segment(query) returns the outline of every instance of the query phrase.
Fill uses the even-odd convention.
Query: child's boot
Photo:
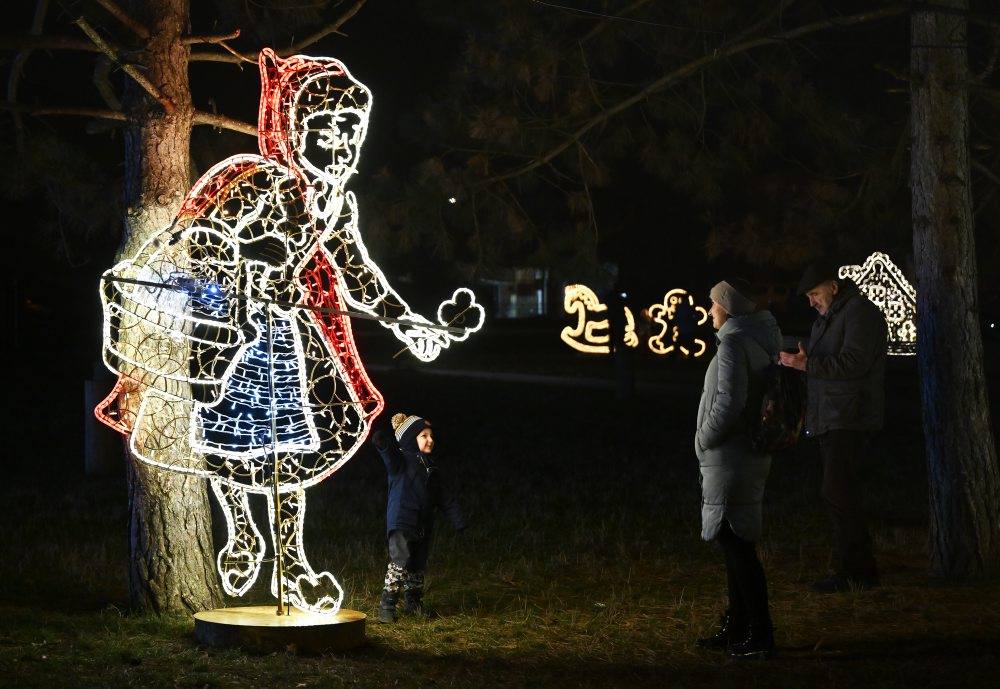
[[[408,589],[404,591],[403,614],[425,618],[431,617],[429,612],[425,607],[422,601],[423,593],[422,589]]]
[[[385,589],[382,591],[378,613],[378,622],[383,623],[392,623],[397,621],[396,605],[398,600],[398,592]]]

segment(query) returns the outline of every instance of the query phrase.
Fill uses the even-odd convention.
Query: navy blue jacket
[[[415,452],[404,452],[396,445],[394,436],[390,433],[375,433],[372,440],[384,463],[388,474],[388,496],[386,518],[387,534],[395,530],[403,530],[419,538],[427,537],[431,534],[436,510],[440,510],[453,528],[461,530],[467,527],[467,521],[455,497],[444,486],[438,469],[431,455]]]

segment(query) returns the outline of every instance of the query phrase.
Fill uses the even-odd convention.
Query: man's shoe
[[[776,657],[777,651],[773,636],[773,626],[768,625],[750,625],[747,637],[743,640],[729,645],[727,649],[727,656],[733,660],[766,660]]]
[[[877,587],[879,586],[879,581],[877,577],[867,578],[854,578],[839,574],[836,574],[812,583],[810,586],[811,590],[818,593],[833,593],[853,591],[862,591]]]
[[[717,650],[724,651],[732,643],[744,640],[750,631],[744,621],[734,619],[728,609],[724,614],[720,616],[718,629],[712,636],[697,639],[696,644],[698,648],[709,650]]]

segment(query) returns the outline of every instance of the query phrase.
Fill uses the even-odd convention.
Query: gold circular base
[[[277,614],[276,606],[250,606],[246,607],[216,609],[195,614],[195,637],[203,645],[219,648],[241,648],[252,653],[266,653],[281,651],[312,654],[350,650],[364,644],[366,615],[356,611],[342,609],[335,614],[321,614],[305,612],[292,608],[289,614]]]

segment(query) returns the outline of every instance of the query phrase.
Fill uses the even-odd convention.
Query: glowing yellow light
[[[563,341],[576,350],[584,353],[607,354],[611,352],[610,341],[609,322],[607,316],[607,305],[603,304],[589,287],[578,284],[565,286],[564,295],[564,310],[568,314],[577,316],[576,325],[564,327],[560,336]],[[635,348],[638,344],[638,337],[635,330],[635,319],[629,307],[624,307],[625,322],[624,345]]]
[[[372,94],[335,59],[300,56],[281,59],[268,49],[261,54],[260,155],[238,155],[216,164],[192,187],[174,222],[105,274],[101,294],[104,316],[104,360],[120,381],[96,411],[100,419],[129,437],[129,448],[138,460],[163,469],[207,477],[227,521],[227,541],[216,558],[224,590],[242,596],[259,576],[266,543],[251,513],[248,494],[265,494],[271,519],[269,532],[277,562],[271,584],[274,595],[305,611],[335,613],[341,606],[344,591],[331,573],[312,569],[302,544],[306,489],[337,471],[359,449],[384,401],[368,377],[355,346],[349,315],[372,317],[393,333],[420,361],[434,360],[444,348],[481,328],[485,314],[470,290],[461,287],[437,309],[436,323],[412,311],[369,256],[358,227],[357,200],[344,186],[356,170],[368,123]],[[126,399],[133,393],[141,395],[137,410]]]
[[[888,354],[893,355],[916,355],[916,297],[915,290],[899,269],[885,253],[875,252],[866,259],[863,265],[851,265],[839,267],[839,277],[850,279],[857,284],[861,292],[880,308],[886,319],[888,327]]]
[[[683,289],[678,288],[667,291],[662,302],[653,305],[648,309],[651,321],[659,326],[658,332],[650,337],[647,344],[651,351],[660,355],[665,355],[678,352],[684,356],[699,357],[705,353],[708,344],[702,339],[695,336],[695,328],[705,323],[709,317],[706,309],[695,304],[693,296]]]

